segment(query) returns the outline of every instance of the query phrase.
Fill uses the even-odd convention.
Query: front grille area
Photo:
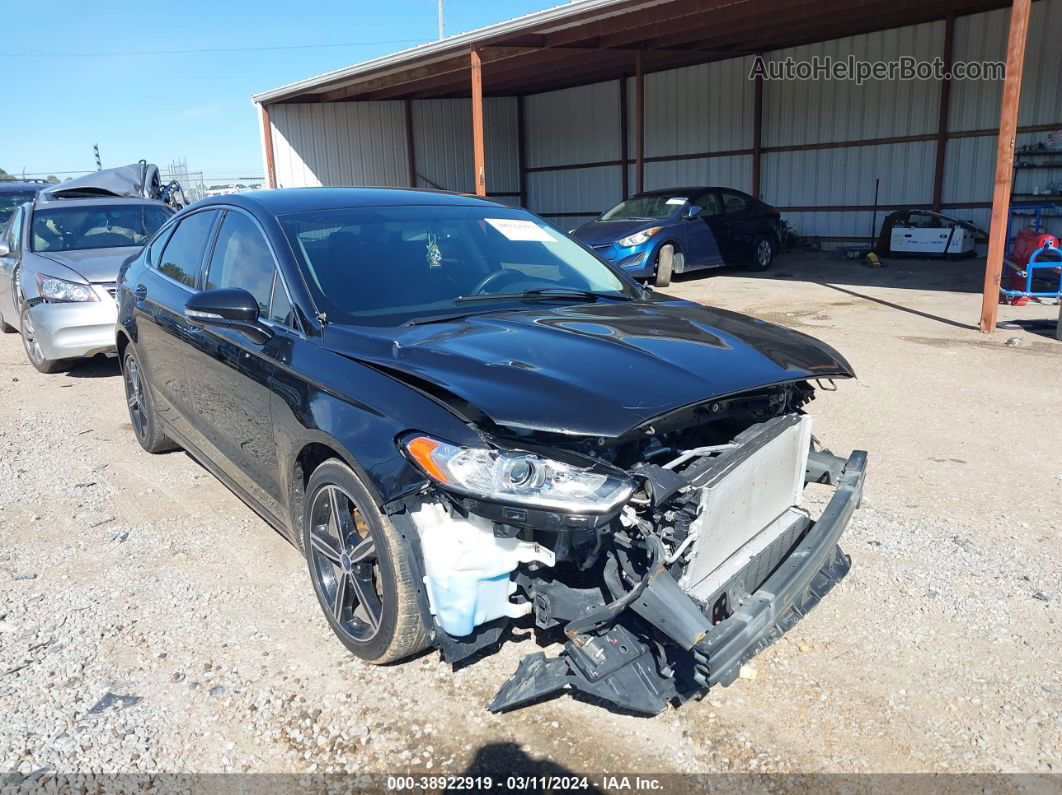
[[[107,292],[112,298],[116,298],[117,290],[117,285],[114,281],[110,283],[100,283],[99,286],[104,288]]]
[[[743,579],[746,592],[753,593],[762,585],[805,534],[809,526],[803,523],[796,523],[784,532],[765,549],[751,560],[749,564],[744,568],[740,575]]]

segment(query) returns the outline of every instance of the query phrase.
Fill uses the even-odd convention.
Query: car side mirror
[[[700,206],[694,205],[689,205],[684,211],[683,216],[684,220],[692,221],[698,218],[702,209]]]
[[[273,335],[273,331],[259,321],[259,306],[256,298],[248,291],[241,288],[218,288],[200,292],[189,298],[185,305],[185,317],[198,324],[235,329],[244,334],[255,344],[265,344]]]
[[[10,248],[6,243],[0,242],[0,257],[7,257],[10,253]]]

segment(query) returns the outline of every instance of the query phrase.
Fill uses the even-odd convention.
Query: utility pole
[[[444,15],[443,6],[444,0],[438,0],[438,37],[440,40],[444,38]]]
[[[102,170],[102,166],[101,161],[98,144],[93,145],[95,159],[98,171]]]

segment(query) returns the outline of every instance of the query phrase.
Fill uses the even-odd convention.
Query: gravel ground
[[[858,286],[870,299],[846,297],[798,274],[807,264],[797,258],[777,265],[790,279],[770,281],[732,274],[681,282],[673,292],[736,308],[822,336],[849,356],[862,377],[813,403],[818,435],[837,451],[865,446],[873,457],[867,496],[842,544],[853,559],[853,571],[816,610],[752,663],[735,685],[652,719],[618,715],[566,697],[497,717],[483,705],[536,642],[522,629],[499,653],[453,672],[434,652],[382,669],[346,655],[321,618],[300,556],[185,453],[150,456],[139,450],[128,424],[116,362],[95,359],[64,375],[40,376],[27,365],[16,335],[0,340],[0,771],[343,772],[457,773],[527,766],[578,771],[645,772],[1057,772],[1062,761],[1062,587],[1062,472],[1057,453],[1057,418],[1062,401],[1062,344],[1023,333],[1024,346],[1005,348],[999,334],[987,340],[947,319],[976,317],[975,296],[935,292],[932,318],[888,308],[881,301],[918,303],[924,294],[887,287]]]

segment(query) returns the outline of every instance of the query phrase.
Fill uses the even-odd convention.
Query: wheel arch
[[[665,246],[669,245],[673,246],[675,255],[680,255],[684,258],[684,250],[680,242],[675,238],[668,237],[663,240],[653,249],[651,257],[653,263],[654,273],[655,271],[656,263],[661,251]],[[675,270],[676,274],[683,272]]]

